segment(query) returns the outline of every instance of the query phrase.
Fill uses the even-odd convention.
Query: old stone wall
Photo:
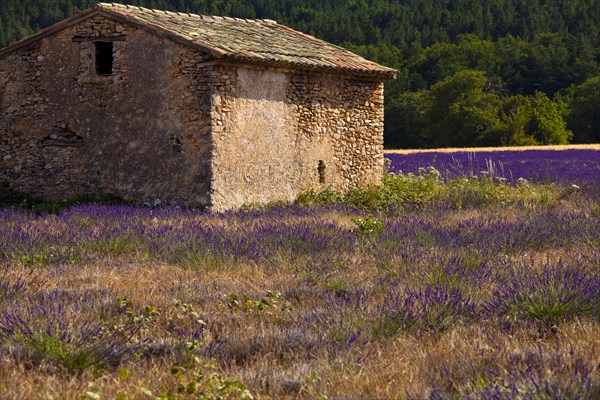
[[[326,76],[310,73],[229,66],[216,68],[215,75],[216,89],[213,100],[213,204],[216,209],[238,207],[245,203],[264,203],[275,200],[294,200],[302,191],[313,189],[318,191],[329,189],[345,192],[351,189],[381,182],[383,166],[383,86],[381,82],[356,80],[337,76]]]
[[[309,164],[303,170],[302,186],[319,189],[328,188],[342,192],[352,189],[381,183],[383,172],[383,83],[379,81],[362,80],[342,77],[326,77],[309,74],[294,73],[288,88],[288,98],[294,118],[303,160]],[[320,160],[324,160],[325,170],[324,176],[319,176],[318,165]]]
[[[91,194],[112,194],[128,199],[156,201],[198,205],[210,203],[211,122],[210,69],[201,67],[207,57],[199,52],[147,31],[97,15],[42,39],[0,59],[0,182],[14,190],[53,199],[59,199]],[[108,74],[98,74],[95,45],[99,41],[112,43],[112,71]]]

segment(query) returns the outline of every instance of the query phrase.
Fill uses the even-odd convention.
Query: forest
[[[386,83],[386,109],[385,142],[387,148],[413,148],[588,143],[600,143],[600,8],[596,0],[234,0],[126,0],[130,4],[168,10],[249,18],[269,18],[342,46],[365,57],[398,70],[398,79]],[[0,0],[0,48],[91,6],[98,1],[87,0]]]

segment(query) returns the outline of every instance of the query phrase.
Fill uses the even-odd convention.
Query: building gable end
[[[4,48],[0,49],[0,59],[19,50],[27,47],[46,37],[50,36],[90,18],[100,15],[121,23],[127,24],[154,34],[161,36],[199,51],[205,54],[210,54],[213,58],[218,58],[224,55],[223,51],[207,45],[198,44],[197,42],[189,41],[173,32],[161,26],[149,22],[141,23],[137,21],[103,8],[98,6],[81,12],[65,20],[61,21],[30,36],[14,43]]]

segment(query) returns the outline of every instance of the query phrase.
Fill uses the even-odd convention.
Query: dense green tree
[[[391,101],[387,108],[389,117],[386,123],[386,144],[391,147],[411,147],[416,145],[438,147],[489,146],[516,145],[563,144],[568,143],[572,135],[563,119],[564,109],[560,104],[549,99],[545,94],[538,92],[533,96],[518,95],[501,97],[502,89],[482,71],[462,70],[425,90],[406,93]],[[404,135],[394,135],[394,131],[402,131]]]
[[[431,90],[424,94],[423,109],[425,124],[424,136],[430,139],[432,144],[437,147],[460,147],[472,145],[484,145],[490,143],[490,138],[498,130],[500,122],[497,111],[500,105],[501,101],[498,95],[487,90],[489,80],[482,71],[464,70],[432,86]]]
[[[434,44],[426,49],[416,58],[411,66],[414,71],[423,77],[427,85],[431,85],[460,71],[466,69],[474,69],[491,73],[495,73],[502,61],[496,53],[494,42],[487,40],[482,40],[473,35],[464,35],[459,37],[457,43],[448,43],[442,42]]]
[[[550,144],[557,145],[569,143],[572,138],[572,132],[566,129],[566,123],[563,117],[565,113],[557,103],[551,100],[543,92],[536,92],[535,96],[530,98],[531,105],[529,112],[529,120],[527,129],[532,137],[540,144]]]
[[[337,44],[342,45],[357,53],[400,71],[398,80],[386,83],[386,145],[418,147],[434,145],[471,145],[484,142],[501,144],[554,141],[567,136],[558,127],[557,118],[546,121],[539,117],[533,123],[534,109],[539,108],[555,114],[553,95],[560,92],[571,113],[566,118],[577,142],[599,141],[597,131],[598,109],[585,104],[588,98],[599,104],[592,91],[596,86],[585,81],[600,75],[600,10],[597,0],[418,0],[122,0],[126,3],[147,7],[205,14],[252,18],[269,18]],[[0,0],[0,46],[4,46],[95,4],[99,0]],[[423,96],[441,96],[438,85],[458,84],[460,71],[476,70],[484,72],[487,86],[467,93],[463,99],[456,98],[450,115],[445,116],[431,108],[425,113]],[[434,138],[431,125],[425,131],[424,119],[435,116],[447,118],[458,137]],[[506,104],[492,117],[490,99]],[[479,82],[471,72],[460,77],[472,77],[474,84]]]
[[[530,119],[530,103],[529,98],[522,95],[516,95],[505,100],[500,111],[501,125],[499,132],[500,143],[496,143],[493,145],[516,146],[520,146],[535,145],[539,143],[527,131],[528,124]]]
[[[424,135],[426,124],[424,113],[427,92],[424,90],[417,92],[408,92],[400,94],[398,97],[392,99],[386,109],[384,139],[386,147],[393,148],[407,148],[430,147],[428,145],[431,140]],[[399,136],[397,132],[403,132]]]
[[[564,107],[560,104],[551,100],[544,93],[538,92],[533,96],[514,95],[505,99],[500,112],[501,124],[499,131],[501,136],[501,141],[498,145],[509,145],[513,146],[528,145],[549,145],[568,144],[572,137],[572,133],[566,127],[566,123],[563,117],[565,113]]]
[[[580,85],[574,86],[567,90],[564,99],[569,110],[567,116],[567,127],[573,131],[574,135],[573,141],[576,143],[600,143],[600,75],[587,80]]]

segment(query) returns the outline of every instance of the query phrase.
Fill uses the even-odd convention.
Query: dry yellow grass
[[[261,316],[247,311],[232,315],[227,310],[228,293],[245,293],[256,299],[270,289],[289,293],[299,286],[301,278],[283,265],[278,266],[242,264],[229,266],[218,271],[205,271],[161,264],[155,265],[115,259],[100,261],[83,269],[77,268],[65,270],[60,274],[44,271],[41,278],[46,284],[44,290],[111,290],[117,296],[124,296],[140,305],[153,305],[160,315],[149,329],[156,329],[167,323],[167,317],[176,311],[173,305],[174,295],[184,301],[193,301],[195,310],[208,322],[207,340],[222,341],[221,350],[237,361],[230,365],[217,365],[209,358],[201,360],[197,368],[206,374],[212,371],[224,377],[248,384],[257,399],[303,399],[316,398],[321,394],[333,394],[345,398],[405,399],[408,393],[419,394],[427,393],[433,385],[461,377],[447,377],[440,373],[440,365],[447,365],[455,374],[472,372],[461,367],[493,360],[499,370],[505,372],[510,366],[510,357],[518,353],[535,352],[542,346],[544,357],[560,356],[566,359],[571,346],[587,354],[595,354],[594,363],[600,364],[600,328],[597,323],[580,321],[563,324],[551,341],[528,330],[517,331],[508,337],[494,320],[466,326],[459,324],[441,335],[418,337],[402,335],[390,340],[370,343],[340,355],[317,349],[310,360],[294,358],[294,342],[319,341],[314,332],[294,332],[294,318],[282,312]],[[85,399],[99,392],[102,399],[151,399],[139,390],[147,387],[156,395],[162,392],[176,393],[180,381],[169,372],[174,359],[150,360],[144,365],[122,372],[116,371],[96,376],[90,371],[75,375],[46,364],[33,366],[16,361],[9,357],[0,362],[0,399],[57,400]],[[340,271],[339,277],[350,287],[363,285],[376,270],[372,260],[358,258],[355,264],[363,267]],[[565,256],[550,250],[539,254],[540,258]],[[306,298],[302,307],[319,307],[315,299]],[[482,217],[478,213],[464,212],[463,217]],[[574,366],[565,365],[567,371]],[[557,373],[548,369],[547,374]]]
[[[389,149],[385,150],[386,153],[405,154],[424,152],[444,152],[444,153],[461,152],[496,151],[514,151],[537,150],[562,150],[577,149],[600,150],[600,144],[586,144],[584,145],[559,145],[537,146],[500,147],[483,147],[461,148],[449,148],[427,149]]]

